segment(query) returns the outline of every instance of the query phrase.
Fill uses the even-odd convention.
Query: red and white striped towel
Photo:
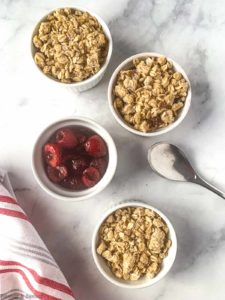
[[[54,300],[58,299],[67,300],[74,300],[73,294],[58,266],[29,220],[27,216],[18,204],[15,198],[6,172],[0,170],[0,300],[25,299],[33,299]]]

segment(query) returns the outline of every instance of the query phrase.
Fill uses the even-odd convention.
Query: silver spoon
[[[221,191],[201,178],[193,168],[183,152],[179,148],[174,145],[163,142],[161,142],[153,145],[148,151],[148,160],[151,167],[153,171],[165,178],[176,181],[190,182],[198,184],[210,190],[225,199],[225,194]]]

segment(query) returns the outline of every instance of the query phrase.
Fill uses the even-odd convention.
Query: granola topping
[[[45,20],[40,25],[37,33],[33,38],[33,44],[35,48],[34,61],[45,74],[55,79],[65,83],[79,82],[88,78],[98,72],[105,61],[108,50],[108,40],[101,26],[96,18],[88,13],[76,9],[68,8],[59,9],[49,14]]]
[[[171,62],[166,59],[166,57],[149,57],[145,59],[133,59],[133,66],[129,69],[121,70],[119,74],[113,91],[114,97],[114,107],[120,114],[123,118],[125,122],[139,131],[146,132],[151,132],[167,126],[175,121],[184,105],[188,90],[188,83],[180,72],[177,72]]]
[[[141,207],[125,207],[127,208],[118,209],[107,218],[102,225],[99,231],[99,241],[97,249],[97,253],[103,257],[106,261],[113,274],[117,277],[126,280],[134,281],[144,276],[151,278],[155,277],[161,269],[163,260],[167,255],[172,243],[168,236],[169,230],[163,219],[155,212],[149,209]]]

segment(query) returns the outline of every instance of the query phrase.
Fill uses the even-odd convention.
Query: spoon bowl
[[[196,178],[196,173],[188,160],[183,152],[179,148],[174,145],[162,142],[154,144],[149,150],[148,153],[148,160],[151,167],[154,171],[165,178],[176,181],[192,181]]]
[[[195,183],[201,185],[215,193],[221,197],[225,199],[225,194],[221,191],[212,185],[207,182],[201,177],[199,175],[194,169],[184,153],[177,146],[164,142],[160,142],[153,145],[148,151],[148,161],[153,171],[159,175],[165,178],[175,181],[190,182]]]

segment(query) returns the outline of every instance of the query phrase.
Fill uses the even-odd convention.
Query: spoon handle
[[[200,185],[215,193],[224,199],[225,199],[225,193],[220,190],[214,186],[210,184],[202,178],[199,176],[198,175],[195,179],[194,183],[195,181],[195,183]]]

